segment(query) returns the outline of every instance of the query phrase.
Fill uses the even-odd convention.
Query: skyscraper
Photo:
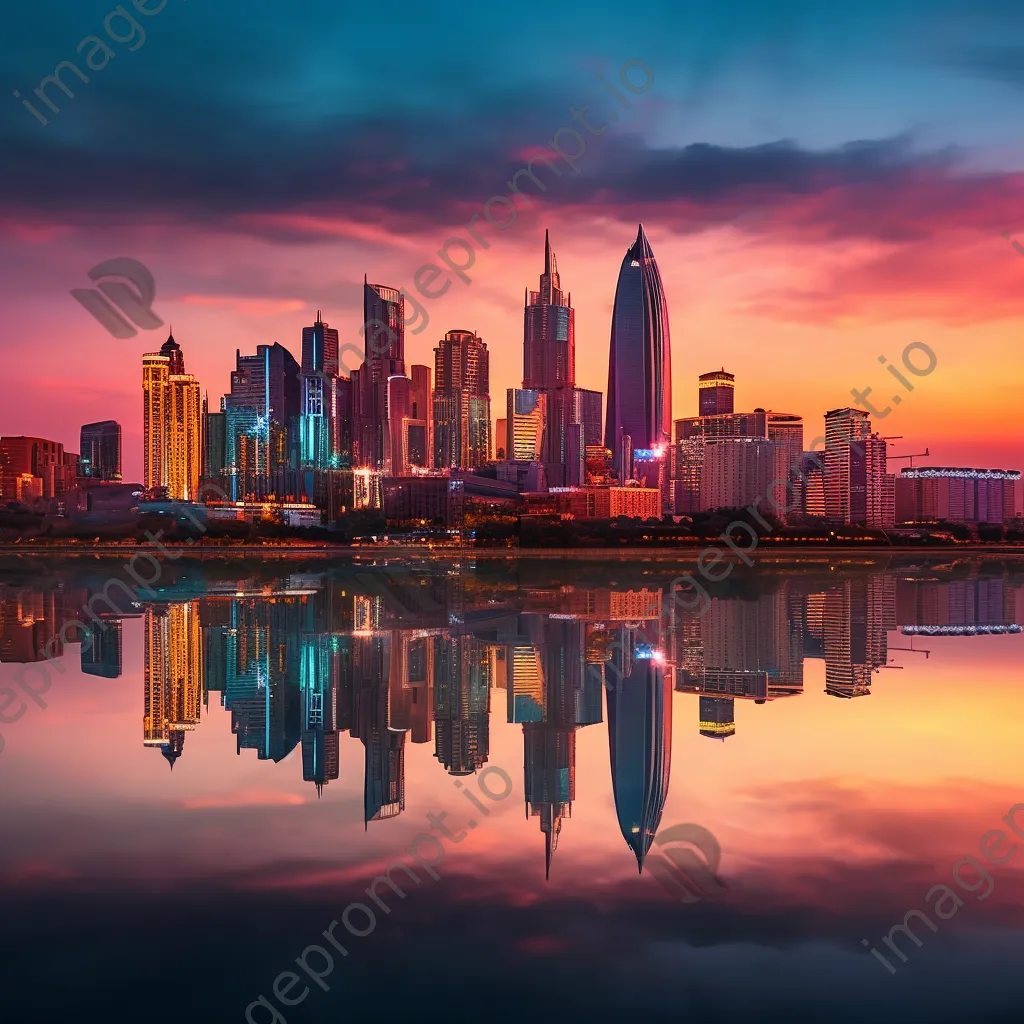
[[[586,446],[601,444],[601,393],[577,388],[575,382],[574,312],[570,296],[561,290],[556,258],[546,230],[544,268],[540,277],[539,290],[527,293],[524,309],[524,358],[523,391],[537,393],[545,398],[545,426],[538,460],[544,464],[546,478],[551,485],[578,484],[585,482],[584,464]],[[514,458],[508,450],[505,457]]]
[[[297,455],[300,466],[304,469],[322,470],[337,466],[349,455],[350,447],[346,425],[348,409],[351,401],[349,379],[339,377],[338,331],[322,321],[320,310],[313,326],[303,328],[302,341],[301,384]]]
[[[262,415],[287,428],[301,410],[301,390],[300,367],[291,352],[277,341],[271,345],[259,344],[255,355],[244,356],[236,349],[236,368],[231,375],[231,397],[233,402],[256,407]],[[303,329],[303,348],[306,349],[306,335],[319,327],[327,334],[334,335],[335,349],[337,344],[337,331],[332,331],[324,323]]]
[[[551,251],[549,234],[545,231],[545,260],[539,290],[529,294],[524,311],[524,359],[523,388],[527,390],[544,390],[575,386],[574,312],[561,289],[555,254]]]
[[[736,509],[752,505],[772,512],[768,500],[773,491],[772,484],[775,472],[778,450],[776,443],[760,437],[723,437],[704,439],[700,492],[701,510]]]
[[[733,403],[736,387],[736,379],[732,374],[726,373],[724,366],[721,370],[714,370],[709,374],[701,374],[697,379],[697,416],[716,416],[721,413],[731,413],[734,407]]]
[[[392,438],[392,429],[389,423],[389,379],[406,376],[404,345],[404,297],[398,289],[378,284],[370,284],[364,274],[364,363],[351,373],[353,409],[353,454],[354,464],[375,469],[390,469]],[[408,414],[400,409],[400,417]]]
[[[844,408],[826,412],[824,464],[825,508],[827,518],[844,525],[858,525],[884,529],[894,524],[894,480],[886,471],[886,441],[872,432],[868,414],[860,409]]]
[[[365,362],[371,369],[374,382],[379,383],[392,376],[404,376],[406,372],[404,345],[404,297],[398,289],[378,284],[369,284],[364,276],[364,332]]]
[[[491,458],[491,421],[489,387],[489,355],[486,344],[473,331],[455,330],[447,333],[435,350],[434,431],[435,467],[470,469],[481,466]]]
[[[653,450],[669,444],[671,439],[671,350],[667,304],[661,277],[649,242],[641,224],[635,241],[623,258],[616,287],[610,341],[607,410],[605,421],[605,446],[613,452],[613,463],[621,478],[627,477],[631,469],[628,451],[639,448]]]
[[[723,368],[719,371],[714,371],[700,375],[698,379],[698,399],[699,405],[698,412],[700,416],[730,413],[734,412],[734,401],[735,379],[734,375],[727,372]]]
[[[166,488],[170,499],[191,501],[197,499],[203,448],[200,386],[193,376],[185,373],[183,355],[173,336],[169,336],[159,353],[143,354],[144,442],[144,484],[146,488]]]
[[[254,476],[267,476],[273,472],[287,468],[288,435],[296,430],[301,404],[302,385],[299,364],[285,347],[276,342],[272,345],[258,345],[256,355],[244,356],[236,349],[236,368],[231,375],[231,390],[224,400],[225,424],[225,464],[235,490],[232,496],[239,498],[250,491]],[[329,330],[320,323],[304,330],[304,349],[323,346],[322,334]],[[322,336],[306,347],[306,332],[315,332],[319,327]]]
[[[337,374],[339,370],[339,333],[337,329],[333,329],[321,319],[321,313],[319,309],[315,323],[302,329],[301,366],[301,374]]]
[[[203,664],[198,601],[170,603],[164,610],[147,609],[145,620],[144,653],[144,745],[158,747],[171,766],[181,754],[185,731],[193,731],[200,720],[203,696]]]
[[[110,481],[121,480],[122,435],[120,426],[116,421],[106,420],[82,426],[80,434],[80,470],[82,477]]]
[[[716,507],[702,503],[712,499],[707,489],[718,490],[717,484],[702,482],[708,446],[718,439],[765,438],[775,446],[774,464],[768,482],[772,483],[772,512],[784,519],[783,508],[794,512],[802,507],[803,483],[798,471],[803,457],[803,422],[799,415],[769,411],[759,408],[750,413],[738,413],[733,411],[678,419],[674,422],[675,437],[672,472],[675,494],[675,513],[690,514]],[[762,499],[769,497],[763,488],[757,496]]]
[[[414,364],[411,368],[411,398],[410,417],[407,422],[404,434],[409,465],[424,468],[433,468],[433,407],[431,382],[432,372],[429,366]]]
[[[637,647],[635,634],[627,627],[621,627],[611,664],[605,668],[614,675],[614,683],[607,688],[608,727],[613,794],[621,834],[636,857],[639,871],[657,831],[668,792],[671,766],[672,688],[663,666]]]

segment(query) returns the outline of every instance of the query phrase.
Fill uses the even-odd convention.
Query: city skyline
[[[359,368],[352,365],[351,355],[338,361],[337,356],[339,346],[343,353],[347,344],[350,353],[355,346],[345,337],[352,337],[353,333],[358,341],[358,348],[370,350],[372,342],[377,335],[382,335],[380,328],[365,332],[361,329],[365,322],[379,322],[378,315],[391,316],[387,313],[388,303],[377,295],[375,306],[368,296],[376,295],[375,289],[384,289],[388,294],[397,297],[397,290],[384,285],[369,285],[364,282],[363,319],[357,321],[354,330],[349,324],[349,329],[334,327],[329,332],[332,336],[334,359],[331,368],[343,375],[337,379],[344,382],[346,369],[350,371]],[[697,414],[699,408],[691,407],[694,398],[692,383],[693,378],[721,372],[712,369],[715,362],[728,364],[728,360],[718,358],[722,350],[708,352],[707,358],[700,363],[695,363],[692,352],[686,352],[683,358],[694,367],[694,373],[685,380],[680,380],[680,372],[678,366],[680,359],[676,358],[676,368],[672,374],[674,393],[679,397],[672,406],[671,417],[673,421],[682,416]],[[131,467],[142,461],[140,457],[143,447],[143,438],[136,433],[133,425],[137,422],[136,418],[124,415],[125,402],[121,401],[116,404],[122,418],[111,414],[108,409],[93,406],[94,418],[98,415],[109,415],[109,419],[124,423],[124,477],[133,476],[141,479],[143,467],[139,465],[139,472],[132,474]],[[962,438],[954,444],[944,444],[939,451],[951,454],[960,451],[976,451],[978,455],[973,461],[948,457],[943,460],[948,465],[959,464],[997,464],[998,459],[988,453],[1002,451],[1011,452],[1019,449],[1012,437],[968,445]],[[767,383],[751,379],[745,373],[729,375],[739,380],[740,404],[749,408],[755,405],[765,407],[780,407],[781,403],[766,394],[767,390]],[[302,356],[302,350],[307,344],[307,336],[311,330],[307,323],[296,323],[292,335],[302,333],[301,347],[291,335],[283,340],[264,340],[252,339],[243,345],[241,351],[258,351],[268,347],[272,349],[276,346],[285,348],[290,356],[294,358]],[[910,448],[914,450],[913,438],[919,435],[912,431],[922,431],[922,424],[914,409],[909,403],[896,411],[903,434],[901,438],[906,439]],[[540,296],[547,296],[546,301],[551,301],[552,296],[558,301],[566,301],[558,285],[559,274],[556,266],[551,274],[546,262],[544,274],[541,279],[542,292],[532,293],[540,301]],[[412,363],[404,358],[405,340],[404,326],[398,330],[398,344],[394,345],[395,351],[386,360],[389,364],[389,372],[399,369],[403,372],[408,372],[406,367]],[[584,359],[581,372],[593,378],[601,376],[605,378],[602,384],[593,390],[602,394],[602,406],[607,399],[607,374],[602,374],[593,353],[588,351],[589,358]],[[197,361],[202,360],[209,363],[209,352],[202,347],[193,348],[186,341],[190,354],[190,372]],[[501,400],[506,388],[492,386],[492,403],[496,395],[499,399],[492,410],[491,430],[494,429],[495,410],[500,411],[504,404]],[[497,366],[503,366],[508,373],[507,353],[501,349],[496,353],[493,344],[488,349]],[[566,380],[576,376],[572,366],[574,362],[574,346],[570,345],[568,349],[568,365],[562,370],[551,372],[566,373]],[[203,393],[217,394],[223,393],[215,382],[199,378]],[[924,388],[917,388],[917,392],[911,400],[916,407],[929,404],[920,400],[928,394]],[[552,258],[549,236],[551,231],[545,228],[544,237],[545,261]],[[938,447],[933,439],[935,435],[930,432],[920,434],[922,445],[926,444],[933,448]],[[809,402],[805,392],[795,399],[795,407],[806,407]],[[352,424],[354,428],[353,442],[357,442],[360,436],[358,432],[359,423],[357,414]],[[378,398],[374,397],[372,408],[379,409],[382,403],[386,403],[386,398],[382,395]],[[357,383],[363,375],[360,370],[352,376],[352,386],[358,391]],[[32,433],[26,429],[7,431],[12,436],[26,435]],[[823,414],[824,409],[804,414],[805,419],[810,421],[817,415]],[[433,352],[422,360],[423,364],[429,367],[433,362]],[[376,366],[382,359],[370,352],[371,365]],[[514,379],[508,383],[508,387],[518,387],[524,379]],[[671,301],[669,307],[669,320],[678,319],[678,314],[673,315]],[[614,296],[614,289],[606,280],[606,291]],[[371,390],[371,394],[364,402],[368,402],[373,392],[378,391],[382,385],[378,384]],[[750,402],[747,396],[752,393],[758,396],[758,401]],[[322,314],[319,307],[316,311],[316,323],[318,323]],[[609,328],[613,320],[614,309],[609,311]],[[785,394],[789,388],[783,386],[779,388],[779,394]],[[850,405],[856,405],[855,395],[850,394]],[[528,353],[521,349],[524,361],[530,358]],[[929,390],[936,379],[933,376],[928,383]],[[730,397],[734,397],[736,384],[730,390]],[[839,396],[845,403],[847,397],[840,391]],[[362,446],[364,448],[371,439],[367,436]],[[859,398],[864,389],[855,389]],[[876,427],[880,425],[880,418],[875,418]],[[570,326],[574,311],[570,308]],[[65,447],[70,448],[73,443],[65,442]],[[144,334],[140,337],[144,341],[149,335]],[[504,446],[500,443],[495,443],[494,448]],[[363,429],[370,429],[369,421],[364,420],[368,425]],[[873,409],[874,403],[877,399],[870,399]],[[892,412],[891,408],[886,414],[886,418]],[[571,244],[571,239],[565,239],[566,243]],[[231,354],[237,357],[239,350]],[[436,320],[431,323],[431,334],[434,324]],[[83,329],[91,330],[86,324]],[[585,386],[577,383],[577,387]],[[867,373],[872,372],[866,367]],[[534,298],[528,294],[528,299]],[[877,361],[882,361],[882,356]],[[526,366],[528,373],[530,368]],[[159,336],[159,331],[155,332]]]

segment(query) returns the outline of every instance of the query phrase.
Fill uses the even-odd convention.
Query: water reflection
[[[363,745],[363,823],[401,816],[406,802],[406,743],[431,745],[440,769],[459,778],[488,764],[492,713],[522,727],[525,802],[544,837],[546,871],[576,796],[576,731],[600,723],[606,693],[610,780],[619,827],[640,868],[657,832],[671,783],[673,691],[694,696],[692,723],[701,736],[722,742],[736,734],[735,701],[772,702],[803,694],[805,659],[823,659],[826,693],[846,699],[866,697],[894,651],[929,654],[920,637],[1021,631],[1022,577],[999,562],[959,562],[946,565],[908,565],[885,572],[793,567],[751,577],[714,594],[703,615],[672,599],[671,576],[656,580],[648,570],[613,585],[552,582],[550,572],[533,581],[461,567],[366,566],[268,576],[262,569],[240,578],[228,568],[181,568],[155,597],[110,605],[91,641],[81,643],[81,672],[114,679],[123,671],[122,620],[142,616],[144,624],[141,740],[173,765],[187,754],[187,741],[213,700],[228,712],[237,750],[278,763],[299,747],[302,777],[318,791],[339,778],[343,742]],[[49,582],[19,582],[9,571],[0,587],[0,661],[29,663],[68,657],[68,624],[102,587],[102,572],[76,572]]]

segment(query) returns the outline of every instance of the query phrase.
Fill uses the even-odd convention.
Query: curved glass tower
[[[614,303],[610,343],[605,445],[613,454],[613,464],[622,477],[628,474],[629,466],[622,466],[623,437],[628,436],[632,449],[653,449],[671,442],[671,353],[668,311],[661,277],[649,242],[641,224],[635,241],[625,255],[620,268]]]
[[[636,856],[638,868],[642,873],[644,860],[657,831],[668,793],[671,767],[672,688],[663,668],[653,660],[634,657],[637,652],[624,628],[611,672],[614,683],[607,689],[608,727],[613,795],[619,826],[626,843]]]

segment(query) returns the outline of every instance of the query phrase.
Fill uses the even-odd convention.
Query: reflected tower
[[[619,639],[613,646],[614,654],[606,669],[609,741],[613,795],[620,828],[624,838],[636,856],[639,870],[657,831],[668,793],[671,762],[672,697],[670,680],[660,662],[652,657],[639,657],[641,650],[635,644],[631,630],[623,626]]]
[[[641,224],[635,241],[623,258],[616,287],[610,341],[607,407],[605,426],[605,445],[613,454],[613,463],[622,480],[631,475],[631,450],[654,449],[671,442],[671,352],[667,303],[661,278],[651,247]]]
[[[172,604],[163,609],[148,609],[145,617],[144,662],[144,746],[157,746],[172,768],[182,752],[185,732],[194,730],[200,719],[204,689],[202,647],[198,600]]]

